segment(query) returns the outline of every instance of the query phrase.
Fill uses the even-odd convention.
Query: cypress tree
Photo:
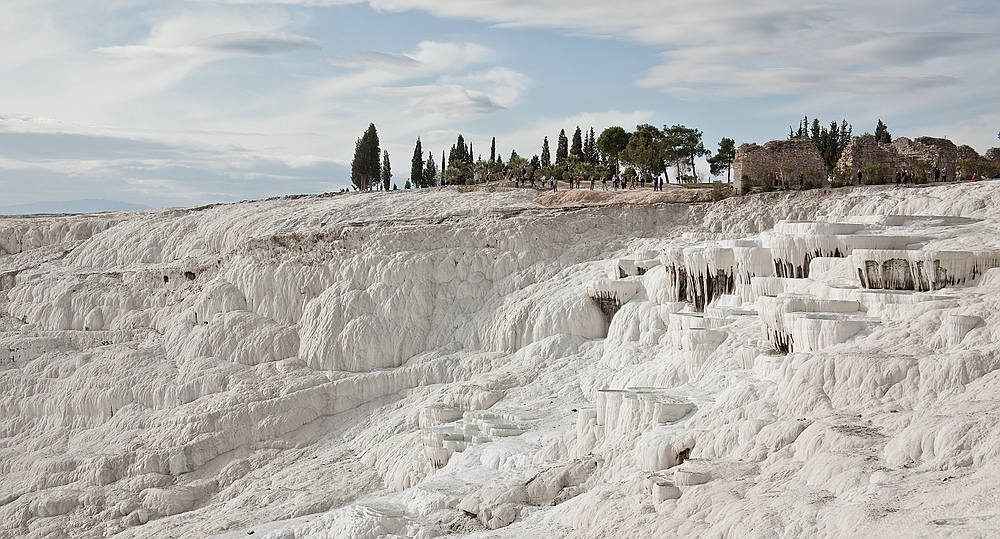
[[[422,155],[422,147],[419,135],[415,145],[413,156],[411,160],[411,166],[410,183],[415,186],[420,187],[427,187],[423,180],[423,173],[424,163]]]
[[[380,162],[381,154],[376,127],[372,122],[362,137],[357,140],[354,157],[351,166],[351,174],[352,182],[358,190],[370,190],[380,178]]]
[[[595,138],[593,127],[591,127],[587,135],[585,136],[583,146],[583,157],[585,162],[592,165],[596,165],[598,163],[598,159]]]
[[[383,188],[384,190],[388,191],[390,186],[391,178],[391,173],[389,157],[387,150],[383,151],[383,155],[381,171],[381,177]]]
[[[563,129],[561,129],[557,141],[556,162],[555,160],[556,165],[561,165],[568,156],[568,139]]]
[[[887,126],[879,118],[875,132],[875,138],[876,142],[881,143],[885,143],[887,144],[892,142],[892,138],[890,134],[887,129]]]
[[[494,163],[496,160],[496,150],[495,137],[493,137],[491,141],[490,159],[490,163]]]
[[[542,149],[541,150],[540,163],[542,167],[547,167],[551,165],[551,158],[548,139],[546,135],[543,141]]]
[[[428,157],[423,174],[423,182],[426,187],[432,187],[436,185],[437,168],[433,156],[433,152],[428,152]]]
[[[579,157],[582,161],[584,157],[582,147],[582,133],[581,128],[577,126],[573,136],[572,143],[570,150],[570,154]]]

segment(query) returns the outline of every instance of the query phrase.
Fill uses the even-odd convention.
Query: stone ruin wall
[[[781,174],[787,187],[799,187],[799,176],[809,177],[811,172],[818,172],[821,178],[826,178],[827,172],[825,164],[821,155],[813,142],[809,140],[782,140],[766,142],[763,146],[752,143],[740,145],[736,151],[733,165],[734,185],[737,192],[741,192],[746,187],[761,187],[759,178],[763,173],[771,176],[776,172]]]
[[[1000,147],[995,147],[988,150],[985,155],[985,159],[993,162],[1000,163]]]
[[[836,166],[836,170],[846,171],[852,179],[856,177],[859,170],[875,164],[885,164],[891,172],[897,168],[896,154],[894,149],[891,145],[877,142],[874,135],[866,134],[861,136],[853,137],[844,150]]]
[[[958,158],[970,150],[975,153],[971,147],[963,146],[961,150],[950,140],[940,138],[922,137],[912,140],[905,137],[899,137],[889,144],[876,142],[874,135],[867,134],[852,138],[837,164],[836,169],[848,173],[851,178],[855,177],[859,170],[873,165],[884,164],[892,175],[897,171],[914,171],[918,162],[926,163],[933,169],[940,169],[942,181],[954,181],[957,176]]]
[[[982,159],[982,157],[975,149],[970,146],[966,145],[962,145],[957,147],[957,157],[959,160],[964,159]]]

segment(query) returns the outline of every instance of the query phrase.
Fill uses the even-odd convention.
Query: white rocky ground
[[[1000,182],[913,189],[880,188],[763,195],[708,204],[622,204],[546,207],[525,191],[459,193],[451,190],[291,198],[198,208],[83,216],[0,219],[0,534],[6,537],[474,537],[878,537],[994,537],[1000,534],[1000,356],[997,343],[1000,314]]]

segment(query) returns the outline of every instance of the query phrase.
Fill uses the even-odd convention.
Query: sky
[[[880,118],[893,136],[938,136],[983,152],[1000,144],[1000,3],[995,0],[842,0],[633,0],[619,4],[600,0],[190,0],[4,0],[0,5],[0,206],[38,202],[100,198],[158,207],[237,201],[289,194],[330,192],[348,187],[355,142],[373,122],[399,188],[406,182],[417,136],[438,162],[460,133],[487,159],[492,137],[505,161],[514,149],[523,157],[538,153],[546,136],[554,153],[558,131],[621,126],[632,131],[637,124],[682,125],[702,130],[706,147],[714,151],[723,136],[741,143],[783,139],[802,117],[850,122],[855,135],[873,131]]]

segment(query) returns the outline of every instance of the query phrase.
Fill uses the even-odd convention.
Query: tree
[[[887,126],[879,118],[875,132],[875,138],[876,142],[880,143],[884,143],[888,144],[892,142],[892,138],[890,134],[887,129]]]
[[[376,181],[380,180],[380,161],[381,155],[376,127],[372,122],[362,137],[357,140],[354,157],[351,166],[351,174],[352,182],[358,190],[370,190]]]
[[[598,165],[598,152],[596,146],[595,136],[593,127],[591,127],[586,135],[585,134],[583,145],[583,160],[590,165]]]
[[[433,152],[428,152],[428,158],[423,173],[423,185],[427,187],[431,187],[436,185],[437,168],[434,161]]]
[[[733,162],[735,158],[735,140],[723,137],[719,143],[718,153],[708,159],[710,166],[710,173],[714,176],[720,175],[724,169],[727,173],[727,182],[731,182],[731,170]]]
[[[570,148],[570,154],[579,157],[582,161],[584,156],[582,146],[582,133],[581,128],[577,126],[573,136],[572,142],[572,146]]]
[[[658,177],[665,172],[665,156],[662,142],[663,134],[657,127],[646,124],[637,125],[636,131],[632,133],[626,145],[625,149],[621,152],[620,159],[632,165],[648,177]]]
[[[381,171],[381,177],[383,189],[387,191],[389,190],[392,176],[391,173],[389,157],[387,150],[383,151],[383,155]]]
[[[663,130],[664,150],[666,159],[673,161],[676,167],[678,182],[686,181],[697,182],[697,174],[695,168],[695,158],[711,154],[711,152],[704,148],[701,131],[694,128],[688,128],[682,125],[675,125],[668,128],[665,125]]]
[[[421,142],[419,136],[418,137],[415,146],[413,156],[411,160],[411,166],[410,181],[414,186],[421,187],[427,187],[423,180],[423,173],[424,163],[422,153],[423,152]]]
[[[551,166],[551,159],[549,146],[549,142],[547,136],[543,140],[542,150],[541,148],[540,162],[541,166],[546,167]]]
[[[496,162],[496,148],[495,137],[493,137],[491,141],[490,160],[491,164]]]
[[[605,129],[596,141],[597,148],[604,158],[611,166],[611,172],[617,174],[619,169],[619,157],[621,153],[626,147],[629,141],[631,135],[619,126],[613,126]]]
[[[828,170],[834,170],[835,166],[851,138],[852,127],[845,119],[838,125],[837,121],[832,121],[829,128],[822,127],[818,119],[812,119],[811,128],[807,116],[800,123],[798,130],[794,132],[790,131],[790,138],[809,138],[815,144],[823,159]]]
[[[448,156],[448,168],[442,167],[443,176],[448,184],[458,185],[465,184],[467,180],[472,179],[472,165],[473,161],[471,153],[471,147],[465,146],[464,137],[459,133],[456,144],[452,146]]]
[[[564,130],[561,129],[557,140],[556,161],[555,160],[556,165],[561,165],[568,155],[569,152],[568,147],[569,142]]]

